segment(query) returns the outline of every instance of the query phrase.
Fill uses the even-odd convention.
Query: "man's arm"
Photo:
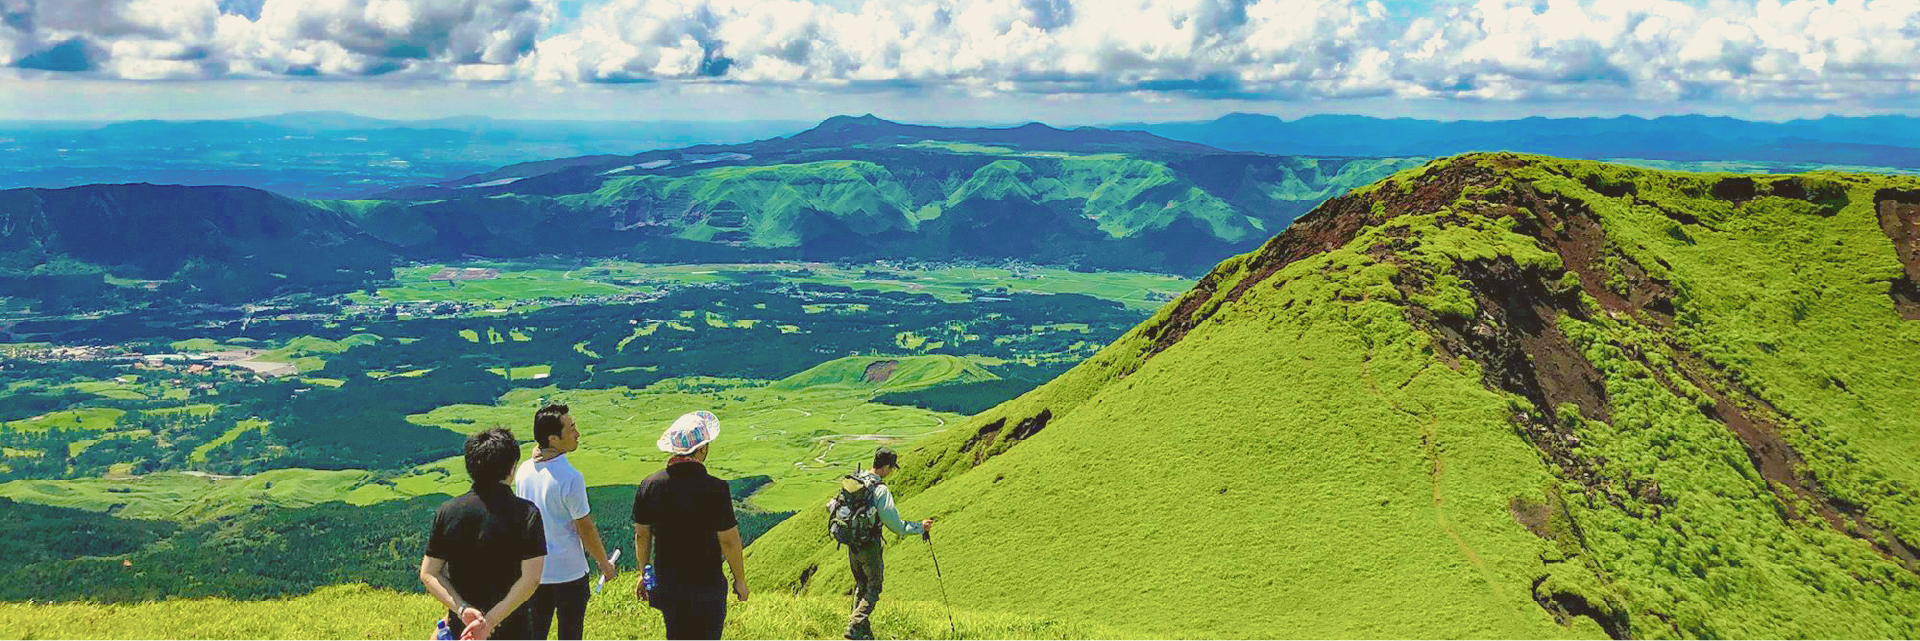
[[[424,555],[419,572],[419,578],[428,593],[445,605],[447,610],[457,612],[463,610],[464,601],[452,586],[449,578],[446,574],[446,566],[444,560]]]
[[[718,533],[719,543],[725,559],[731,570],[734,590],[739,601],[748,601],[749,592],[746,581],[743,558],[743,543],[737,526]]]
[[[642,566],[651,563],[651,547],[652,537],[650,526],[639,523],[634,523],[634,544],[636,564]],[[644,602],[648,600],[648,595],[645,588],[644,580],[636,580],[635,597]]]
[[[618,570],[609,559],[596,525],[590,514],[574,520],[574,525],[580,537],[583,546],[587,552],[596,562],[602,575],[608,579],[614,579],[618,574]]]
[[[567,485],[566,503],[571,523],[581,542],[584,549],[596,563],[603,577],[610,579],[615,577],[618,572],[611,562],[595,523],[591,516],[591,507],[583,477],[578,476],[577,472]]]
[[[926,525],[921,522],[905,522],[899,514],[889,489],[884,484],[874,488],[874,499],[880,522],[898,536],[923,534]]]
[[[419,577],[428,592],[443,604],[447,610],[458,614],[463,622],[470,625],[481,619],[484,615],[479,609],[466,603],[452,586],[450,579],[447,575],[445,561],[431,556],[423,556]]]
[[[544,556],[522,560],[520,577],[512,586],[508,594],[485,615],[486,626],[484,634],[476,634],[476,638],[486,638],[492,634],[494,625],[508,617],[535,592],[539,585],[540,578],[544,568]]]

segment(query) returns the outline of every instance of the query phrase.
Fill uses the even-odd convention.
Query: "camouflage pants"
[[[883,545],[877,541],[864,546],[849,548],[849,561],[855,582],[854,595],[856,600],[848,622],[846,637],[854,639],[872,639],[872,633],[869,620],[882,590],[884,573]]]

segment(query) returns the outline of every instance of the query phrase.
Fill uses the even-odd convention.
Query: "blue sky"
[[[1201,119],[1237,111],[1293,116],[1330,113],[1449,118],[1698,113],[1772,119],[1839,114],[1908,113],[1920,102],[1920,0],[1803,0],[1759,2],[1648,0],[60,0],[0,0],[0,119],[220,118],[305,109],[339,109],[399,119],[471,114],[518,118],[605,119],[814,119],[838,113],[875,113],[896,119],[935,122],[1041,120],[1060,124]]]

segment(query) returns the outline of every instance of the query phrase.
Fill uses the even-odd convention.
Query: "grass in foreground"
[[[124,605],[0,603],[0,628],[7,637],[25,639],[385,639],[424,638],[431,633],[435,616],[442,612],[437,602],[422,593],[404,593],[351,584],[325,587],[308,595],[281,600],[237,601],[222,599],[173,600]],[[873,621],[880,638],[945,639],[962,638],[1031,639],[1125,638],[1125,634],[1079,622],[962,610],[951,612],[958,635],[950,631],[947,610],[938,602],[883,600]],[[754,592],[747,603],[730,602],[724,639],[840,638],[850,604],[844,599],[792,596],[769,592]],[[626,572],[589,603],[584,636],[596,639],[664,639],[660,615],[632,597],[633,573]]]

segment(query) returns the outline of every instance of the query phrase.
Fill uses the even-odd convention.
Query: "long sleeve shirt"
[[[901,536],[922,534],[924,530],[923,524],[917,521],[904,521],[899,513],[892,494],[885,484],[876,485],[873,491],[874,506],[877,511],[880,523],[889,530],[896,534]]]

